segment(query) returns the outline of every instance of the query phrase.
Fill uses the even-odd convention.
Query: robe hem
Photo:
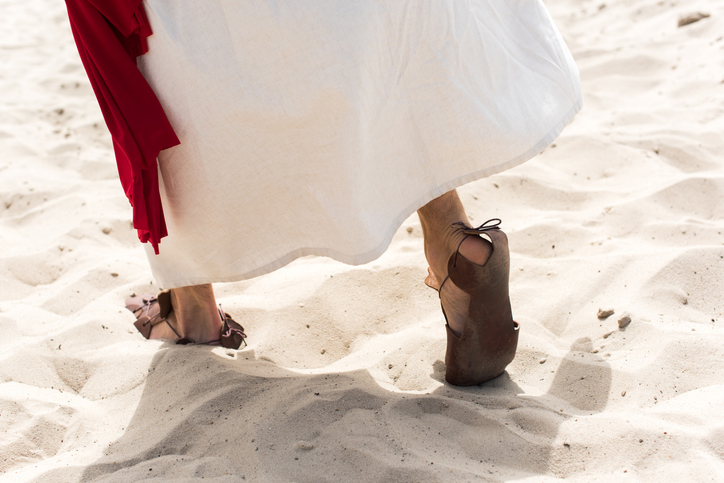
[[[235,282],[246,280],[270,273],[289,264],[299,258],[307,256],[320,256],[327,257],[348,265],[358,266],[374,261],[387,251],[396,232],[409,216],[427,203],[452,190],[477,180],[488,177],[513,168],[531,159],[539,154],[557,138],[580,110],[583,104],[581,96],[564,117],[538,142],[524,153],[506,162],[453,179],[430,190],[407,207],[390,223],[387,233],[382,242],[374,249],[363,254],[351,255],[327,248],[302,248],[288,253],[274,261],[256,269],[243,273],[224,276],[208,276],[179,279],[175,281],[165,280],[153,274],[162,289],[169,289],[201,284]]]

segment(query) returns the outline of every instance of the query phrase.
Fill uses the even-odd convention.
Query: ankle
[[[451,224],[444,229],[439,231],[437,236],[428,236],[425,240],[425,254],[431,269],[440,282],[447,276],[447,272],[448,262],[451,256],[457,252],[473,263],[480,265],[484,265],[492,253],[492,246],[488,240],[482,237],[474,235],[467,235],[462,232],[458,226]]]
[[[222,322],[211,286],[186,287],[171,290],[171,301],[173,309],[171,321],[178,333],[183,337],[199,342],[217,339],[221,330]]]

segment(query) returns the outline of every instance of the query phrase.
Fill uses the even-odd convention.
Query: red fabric
[[[161,150],[180,144],[156,96],[136,66],[135,58],[148,51],[146,38],[152,34],[141,0],[66,0],[72,31],[82,60],[112,137],[121,183],[133,209],[133,224],[142,242],[150,242],[158,255],[158,243],[167,233],[159,191],[156,158]]]

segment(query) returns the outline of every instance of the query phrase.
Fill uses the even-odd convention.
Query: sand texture
[[[724,99],[724,2],[692,2],[551,0],[546,3],[580,65],[585,108],[554,145],[523,166],[464,187],[460,192],[474,223],[500,216],[511,243],[511,302],[521,329],[518,355],[504,376],[476,388],[457,388],[444,383],[445,328],[436,293],[422,284],[426,271],[419,221],[413,215],[397,233],[388,252],[368,266],[350,267],[322,258],[305,258],[265,277],[216,287],[220,303],[248,330],[249,347],[241,351],[146,341],[132,328],[133,317],[122,305],[129,294],[158,291],[130,222],[131,211],[119,185],[109,137],[72,40],[63,2],[47,0],[0,0],[0,311],[0,482],[259,481],[279,482],[358,481],[724,481]],[[692,23],[678,21],[696,13],[710,14]]]

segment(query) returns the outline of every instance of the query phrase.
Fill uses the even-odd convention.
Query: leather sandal
[[[203,345],[220,345],[225,348],[238,349],[242,344],[246,345],[246,335],[242,326],[232,319],[230,315],[224,312],[219,304],[219,313],[223,323],[219,338],[214,340],[198,343],[189,338],[181,336],[167,319],[173,310],[171,303],[170,290],[160,293],[156,296],[145,294],[141,296],[133,296],[126,300],[126,308],[135,314],[137,319],[134,325],[145,338],[149,339],[153,326],[165,322],[178,338],[175,344],[182,345],[194,344]]]
[[[126,300],[126,308],[134,314],[137,319],[134,325],[139,332],[147,339],[149,339],[152,328],[159,323],[165,322],[168,324],[167,318],[173,309],[171,304],[170,291],[164,291],[155,296],[148,294],[138,296],[134,295]],[[175,333],[176,332],[174,328],[169,325]]]
[[[445,378],[448,383],[460,386],[468,386],[477,385],[497,377],[502,374],[507,366],[515,357],[519,334],[519,324],[513,320],[509,297],[509,268],[510,264],[507,235],[499,228],[501,219],[490,219],[478,228],[471,228],[462,223],[455,223],[466,236],[485,234],[491,240],[493,251],[484,265],[475,264],[459,253],[460,244],[455,254],[451,255],[448,264],[448,275],[440,286],[438,292],[442,290],[445,283],[449,279],[459,288],[470,295],[468,315],[461,336],[457,336],[450,328],[444,308],[442,308],[446,320],[447,340],[447,349],[445,358],[446,370]]]

